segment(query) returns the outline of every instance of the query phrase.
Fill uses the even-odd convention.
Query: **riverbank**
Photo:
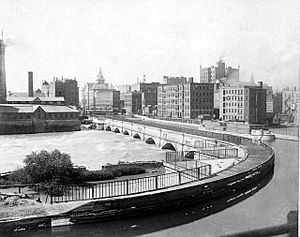
[[[81,201],[62,203],[54,203],[50,204],[49,201],[48,196],[42,195],[27,188],[29,187],[15,187],[5,188],[1,187],[0,190],[0,221],[8,221],[15,220],[32,217],[54,215],[59,215],[71,210],[79,206],[88,202],[89,201]],[[125,175],[117,177],[111,180],[95,181],[90,181],[86,184],[94,184],[103,183],[111,181],[115,182],[120,181],[133,179],[137,179],[165,173],[165,168],[161,165],[159,168],[157,163],[154,164],[155,167],[149,167],[152,163],[148,162],[144,162],[149,168],[145,169],[145,173],[138,174],[132,175]],[[30,196],[32,198],[26,198]]]

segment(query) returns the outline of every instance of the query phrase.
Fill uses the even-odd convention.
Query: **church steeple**
[[[99,67],[99,73],[98,73],[96,82],[100,84],[104,84],[105,80],[103,76],[101,67]]]
[[[253,78],[253,74],[252,72],[250,82],[251,84],[255,84],[254,77]]]

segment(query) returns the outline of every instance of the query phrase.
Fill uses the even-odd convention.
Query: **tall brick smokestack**
[[[6,81],[5,64],[5,47],[6,47],[4,43],[3,36],[3,30],[2,33],[2,39],[0,39],[0,104],[6,103],[6,98],[7,94],[6,87]]]
[[[29,97],[33,97],[33,72],[28,72],[28,95]]]

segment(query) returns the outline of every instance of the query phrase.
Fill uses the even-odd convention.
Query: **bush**
[[[70,154],[62,153],[56,149],[51,152],[43,150],[39,152],[33,152],[29,155],[26,156],[24,168],[16,170],[10,175],[9,180],[16,182],[26,183],[33,184],[37,183],[50,184],[66,184],[71,183],[76,175],[77,175],[74,168],[70,158]]]
[[[132,164],[128,163],[109,166],[102,170],[89,171],[84,168],[75,168],[72,163],[69,154],[63,153],[57,150],[50,152],[43,150],[39,152],[33,152],[29,155],[26,156],[24,168],[19,169],[13,172],[12,173],[7,180],[3,180],[3,182],[10,182],[32,184],[39,184],[40,190],[44,192],[58,195],[63,192],[59,186],[84,182],[91,181],[99,181],[112,179],[116,177],[146,173],[145,168],[138,164]]]
[[[122,166],[115,166],[112,168],[110,170],[116,178],[117,177],[129,175],[135,175],[145,173],[145,169],[141,167],[133,165],[128,165],[124,166],[120,165]]]
[[[78,180],[79,181],[83,182],[92,181],[99,181],[113,179],[114,177],[113,173],[109,171],[98,170],[94,171],[90,171],[86,170],[79,175]]]
[[[127,167],[122,166],[118,167],[119,166],[114,166],[114,167],[108,170],[100,170],[90,171],[86,170],[80,173],[77,177],[77,182],[97,181],[108,180],[112,179],[116,177],[124,176],[129,175],[134,175],[138,174],[145,173],[145,170],[146,169],[132,165],[130,166],[125,166]]]

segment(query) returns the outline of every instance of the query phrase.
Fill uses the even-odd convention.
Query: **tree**
[[[47,150],[43,150],[39,152],[33,152],[29,155],[27,155],[24,161],[25,165],[24,168],[25,172],[28,176],[30,183],[41,183],[62,184],[66,184],[71,182],[74,175],[74,169],[69,154],[62,153],[58,150],[54,150],[51,152],[45,151]]]

